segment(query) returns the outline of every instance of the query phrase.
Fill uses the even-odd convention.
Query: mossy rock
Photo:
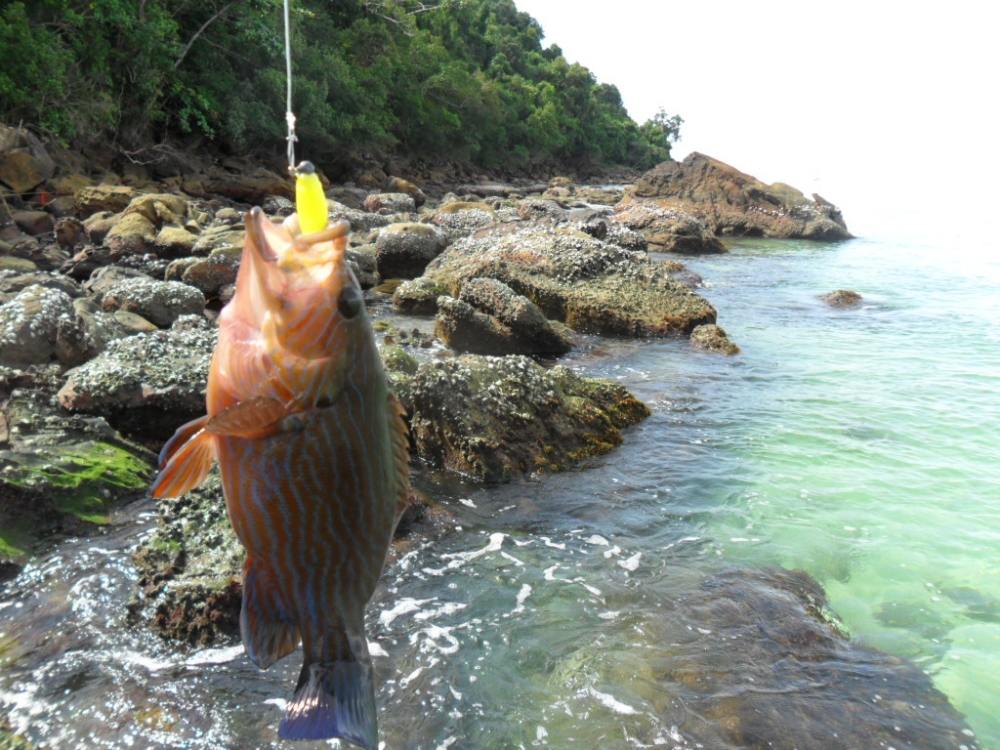
[[[7,427],[7,436],[0,444],[0,561],[22,562],[49,540],[68,534],[87,533],[107,523],[114,507],[143,495],[151,479],[154,457],[151,452],[124,439],[100,418],[90,419],[62,414],[42,395],[16,391],[1,412]]]

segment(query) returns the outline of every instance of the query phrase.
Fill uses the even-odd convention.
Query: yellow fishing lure
[[[322,184],[316,172],[315,166],[310,161],[302,161],[296,169],[296,208],[299,220],[300,229],[303,234],[310,234],[323,230],[328,225],[328,214],[326,197],[323,190]]]

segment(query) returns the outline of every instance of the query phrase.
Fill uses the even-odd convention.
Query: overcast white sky
[[[602,81],[616,83],[632,116],[642,122],[661,106],[685,119],[676,158],[695,150],[704,152],[769,182],[785,181],[808,193],[815,191],[842,207],[850,227],[859,233],[893,231],[928,215],[962,210],[958,221],[970,222],[968,201],[977,204],[975,221],[991,226],[1000,201],[1000,11],[992,0],[933,2],[838,1],[608,0],[516,0],[518,7],[540,20],[548,43],[558,43],[569,60],[584,63]]]

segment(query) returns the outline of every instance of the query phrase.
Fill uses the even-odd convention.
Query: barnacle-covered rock
[[[423,297],[417,302],[415,293],[434,291],[456,297],[467,280],[483,277],[497,279],[536,304],[548,318],[558,320],[578,331],[617,335],[654,336],[689,333],[698,324],[715,322],[716,311],[707,301],[672,277],[670,268],[650,260],[645,253],[630,251],[568,227],[513,223],[490,226],[450,246],[428,266],[422,278],[397,290],[393,300],[400,310],[426,309]]]
[[[607,453],[622,442],[621,429],[645,419],[650,410],[619,384],[582,377],[562,366],[546,369],[524,356],[497,357],[466,355],[453,359],[424,361],[413,375],[390,370],[390,380],[408,412],[410,431],[416,455],[432,464],[485,481],[507,481],[527,473],[561,471],[587,457]]]

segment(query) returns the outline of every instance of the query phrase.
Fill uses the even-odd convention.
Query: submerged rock
[[[407,410],[414,454],[440,467],[486,481],[505,481],[530,472],[563,470],[587,457],[607,453],[622,442],[621,430],[644,419],[650,411],[619,384],[581,377],[565,367],[543,368],[524,356],[497,357],[466,355],[454,359],[423,362],[413,376],[390,370],[390,380]]]
[[[428,265],[419,286],[402,285],[393,300],[401,310],[415,310],[414,291],[438,290],[439,294],[457,296],[464,281],[481,277],[497,279],[538,305],[547,317],[559,320],[575,330],[616,335],[657,336],[689,332],[698,324],[715,322],[716,312],[707,301],[672,278],[667,268],[648,259],[644,253],[630,251],[569,228],[512,224],[489,227],[452,245]]]
[[[706,324],[695,327],[690,336],[691,345],[698,349],[717,352],[727,355],[734,355],[740,352],[739,347],[729,339],[724,329],[714,324]]]
[[[822,240],[850,239],[841,211],[817,195],[812,201],[793,187],[780,183],[768,185],[716,159],[694,152],[680,162],[666,161],[647,172],[635,183],[631,197],[625,197],[626,206],[634,199],[654,208],[682,211],[701,219],[715,234]]]
[[[664,690],[677,696],[682,707],[663,717],[665,725],[675,724],[682,735],[707,747],[812,748],[844,749],[861,747],[936,748],[977,747],[961,717],[918,666],[851,641],[825,614],[826,596],[818,583],[803,572],[772,568],[761,570],[735,569],[706,578],[695,590],[684,592],[668,604],[654,634],[663,647],[649,654]]]
[[[855,307],[861,305],[864,297],[855,291],[840,289],[820,296],[820,299],[832,307],[841,308],[846,308]]]
[[[443,297],[439,299],[435,334],[455,351],[485,354],[517,354],[558,356],[569,351],[572,345],[568,337],[547,319],[538,307],[525,297],[518,295],[506,285],[494,279],[482,278],[468,280],[462,286],[459,298]]]

